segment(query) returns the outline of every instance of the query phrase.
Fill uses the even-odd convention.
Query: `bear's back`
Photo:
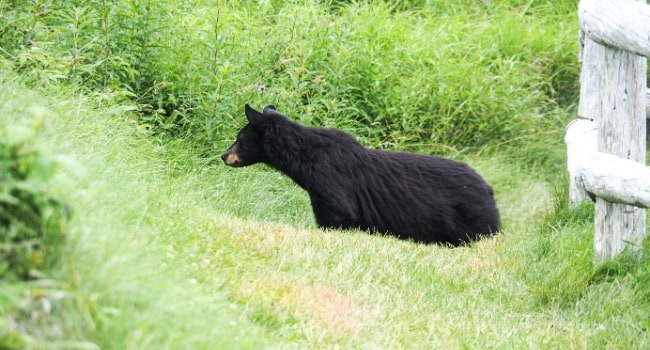
[[[340,196],[338,205],[350,209],[350,228],[359,228],[394,234],[402,238],[409,238],[422,242],[446,242],[456,245],[470,237],[474,239],[479,234],[490,234],[499,230],[498,213],[491,188],[476,171],[466,164],[444,158],[401,152],[393,152],[363,148],[350,150],[348,154],[337,155],[334,166],[330,165],[324,172],[341,179],[328,182],[328,188],[322,189],[330,193]]]

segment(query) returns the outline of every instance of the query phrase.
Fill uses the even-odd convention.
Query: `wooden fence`
[[[595,247],[594,262],[597,264],[614,257],[626,249],[637,250],[641,247],[646,231],[646,208],[650,207],[650,168],[645,166],[646,144],[646,119],[648,115],[647,60],[650,55],[650,8],[645,1],[623,0],[581,0],[578,7],[581,32],[580,39],[581,84],[578,118],[569,124],[565,137],[570,178],[570,201],[574,206],[594,196],[596,214],[594,243]]]

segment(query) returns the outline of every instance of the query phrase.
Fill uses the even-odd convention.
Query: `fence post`
[[[595,120],[598,125],[598,151],[645,164],[646,137],[645,126],[646,58],[617,49],[599,44],[585,36],[582,55],[580,115]],[[628,246],[632,249],[639,249],[645,233],[645,209],[623,204],[611,203],[601,198],[596,198],[595,241],[594,263],[599,263],[614,257]]]
[[[598,151],[645,164],[646,140],[645,96],[646,84],[646,58],[614,48],[605,47],[605,60],[602,65],[601,81],[605,88],[601,90],[600,123],[598,135]],[[634,250],[639,250],[645,233],[646,223],[646,214],[645,209],[624,204],[612,203],[597,197],[596,202],[595,237],[595,253],[594,260],[598,263],[614,257],[627,246]]]
[[[582,29],[588,35],[581,35],[581,41],[580,104],[578,110],[579,116],[595,120],[598,130],[597,139],[598,151],[645,164],[646,142],[646,81],[647,75],[646,58],[630,51],[646,55],[648,49],[647,22],[644,18],[647,9],[645,3],[604,1],[582,0],[579,6],[579,15]],[[646,210],[635,206],[609,202],[601,197],[596,197],[596,211],[594,243],[594,263],[600,263],[613,258],[627,248],[634,251],[640,248],[645,234],[646,220]],[[624,41],[630,50],[626,51],[615,47]],[[638,9],[626,12],[634,16],[625,17],[624,7]]]

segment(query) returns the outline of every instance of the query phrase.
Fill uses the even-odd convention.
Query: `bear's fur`
[[[249,122],[239,133],[236,141],[221,157],[226,164],[235,167],[264,163],[287,175],[308,192],[318,226],[322,228],[358,229],[387,234],[424,243],[444,243],[456,246],[500,231],[499,216],[491,187],[467,164],[443,158],[402,152],[392,152],[365,148],[349,134],[336,129],[306,127],[290,120],[276,111],[274,106],[266,106],[261,114],[246,104],[245,113]]]

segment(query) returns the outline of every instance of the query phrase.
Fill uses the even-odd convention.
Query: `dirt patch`
[[[361,302],[350,295],[342,293],[332,286],[306,281],[285,281],[280,275],[275,278],[270,277],[247,279],[242,283],[240,290],[244,302],[250,304],[261,303],[265,309],[278,309],[284,312],[289,312],[308,329],[309,336],[312,342],[319,343],[331,343],[347,337],[353,337],[366,329],[372,329],[376,319],[376,313],[363,306]]]

